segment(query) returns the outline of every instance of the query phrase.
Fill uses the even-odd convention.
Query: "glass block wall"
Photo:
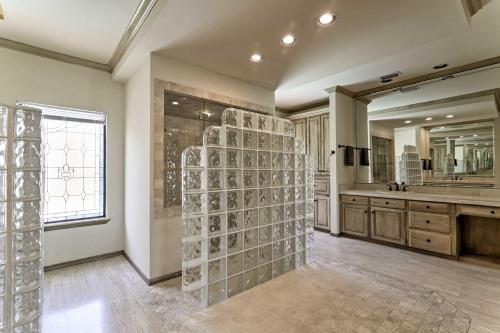
[[[186,148],[182,157],[183,277],[183,291],[188,292],[205,305],[213,304],[267,281],[306,263],[313,245],[314,205],[314,176],[312,159],[305,152],[304,142],[294,137],[294,126],[290,121],[278,118],[230,108],[225,110],[222,117],[222,126],[211,126],[204,131],[203,146]]]
[[[42,238],[42,229],[40,215],[40,156],[41,134],[40,127],[41,111],[33,109],[18,109],[14,110],[0,106],[0,249],[0,288],[1,292],[0,305],[0,322],[2,332],[40,332],[41,283],[43,271],[41,242]]]

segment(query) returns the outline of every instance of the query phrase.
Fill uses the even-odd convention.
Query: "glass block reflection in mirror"
[[[307,263],[314,239],[313,228],[306,226],[306,222],[314,219],[313,198],[314,173],[311,158],[305,154],[303,142],[293,136],[293,124],[287,120],[230,108],[223,112],[221,118],[222,126],[209,126],[204,131],[203,146],[188,147],[183,151],[181,177],[183,225],[183,288],[185,292],[195,293],[205,306],[216,303]],[[193,152],[199,152],[199,158],[193,158]],[[199,163],[195,160],[203,161],[207,163]]]

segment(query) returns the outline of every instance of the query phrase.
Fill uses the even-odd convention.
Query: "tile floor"
[[[204,310],[197,309],[180,291],[180,279],[174,279],[148,288],[122,256],[48,272],[45,276],[43,332],[93,332],[320,332],[451,332],[500,332],[500,266],[482,266],[461,262],[457,262],[346,238],[335,238],[323,233],[316,233],[315,263],[254,288]]]

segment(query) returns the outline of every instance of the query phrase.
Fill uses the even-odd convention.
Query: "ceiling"
[[[417,1],[385,0],[272,0],[237,1],[229,0],[169,0],[158,13],[141,40],[136,43],[129,56],[141,62],[149,52],[155,52],[268,88],[276,91],[276,103],[278,107],[294,109],[327,98],[325,89],[335,85],[342,85],[354,91],[379,86],[378,77],[398,70],[402,72],[401,80],[432,72],[434,65],[446,62],[452,67],[466,64],[500,55],[500,44],[496,41],[500,28],[500,1],[494,1],[488,4],[473,17],[470,25],[467,21],[460,0],[421,0]],[[317,16],[329,10],[339,13],[340,19],[332,26],[322,29],[316,24]],[[297,44],[291,47],[280,46],[280,38],[289,31],[297,36]],[[247,60],[252,51],[260,51],[264,57],[263,63],[253,64]]]
[[[109,61],[141,0],[101,0],[97,1],[83,0],[9,0],[7,1],[0,1],[5,15],[5,20],[0,20],[0,37],[45,49],[105,64]]]
[[[498,110],[494,95],[487,95],[478,97],[432,105],[418,107],[400,108],[393,110],[389,109],[369,112],[369,121],[373,121],[388,128],[398,128],[408,126],[417,126],[436,127],[453,124],[497,118],[499,110]],[[404,124],[408,120],[413,122],[410,124]],[[446,118],[447,115],[453,115],[453,118]],[[424,120],[428,117],[432,117],[430,121]]]
[[[444,63],[454,67],[500,55],[500,45],[498,41],[500,0],[491,1],[468,22],[460,0],[275,0],[271,1],[261,0],[158,0],[156,7],[115,70],[114,79],[125,80],[132,75],[148,54],[154,52],[274,90],[278,108],[297,109],[327,98],[325,89],[337,85],[356,91],[379,86],[378,77],[399,70],[402,74],[398,81],[433,72],[433,65]],[[0,37],[107,64],[141,0],[113,0],[91,1],[67,0],[1,0],[7,20],[0,22]],[[334,25],[322,29],[316,23],[318,15],[332,10],[340,17]],[[288,47],[280,46],[280,38],[287,33],[293,33],[297,38],[296,46]],[[249,63],[248,58],[254,50],[263,53],[264,61],[258,64]],[[482,90],[500,87],[500,80],[496,75],[488,86]],[[476,86],[468,85],[464,94]],[[458,95],[457,91],[450,91],[449,95]]]

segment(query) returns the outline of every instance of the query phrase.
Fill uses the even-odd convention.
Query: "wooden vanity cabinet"
[[[330,229],[330,197],[323,195],[315,195],[315,219],[314,217],[315,224],[315,228],[323,229],[329,231]]]
[[[370,237],[373,239],[402,245],[406,245],[406,225],[405,212],[404,210],[376,207],[371,207],[371,233]]]
[[[452,204],[418,201],[409,201],[408,205],[409,209],[408,216],[408,246],[418,249],[448,255],[457,255],[456,236],[456,219],[454,214],[452,214],[454,210]]]
[[[368,206],[349,204],[343,204],[342,207],[342,233],[358,236],[365,237],[369,237],[369,208]]]
[[[330,164],[330,145],[329,108],[314,110],[294,115],[288,118],[294,123],[295,131],[295,137],[304,140],[306,151],[312,158],[314,167],[315,175],[315,228],[319,230],[330,231],[331,227],[330,218],[330,180],[329,176]]]

